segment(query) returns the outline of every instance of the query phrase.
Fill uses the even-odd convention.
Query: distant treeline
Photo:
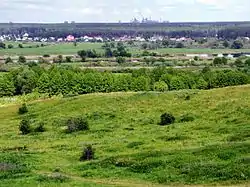
[[[76,23],[68,24],[6,24],[0,24],[0,34],[13,34],[17,35],[20,34],[29,33],[31,37],[54,37],[59,38],[68,36],[70,33],[76,37],[80,37],[85,35],[92,36],[100,36],[109,38],[114,37],[125,36],[123,35],[135,36],[142,35],[147,38],[156,34],[159,35],[171,37],[215,37],[217,33],[219,38],[231,39],[235,39],[238,37],[245,37],[250,36],[250,22],[232,22],[226,23],[225,21],[220,23],[174,23],[142,24],[122,23],[124,24],[112,23],[98,23],[80,24]]]
[[[35,66],[31,67],[25,67],[11,71],[11,72],[2,74],[0,77],[0,96],[11,96],[31,93],[33,92],[46,93],[52,96],[60,94],[67,95],[71,95],[84,94],[98,92],[110,92],[133,91],[162,91],[188,89],[208,89],[229,86],[248,84],[250,81],[250,77],[248,74],[235,70],[225,70],[211,71],[209,67],[204,68],[201,72],[196,72],[170,69],[161,67],[150,70],[146,69],[133,70],[128,73],[122,73],[100,72],[92,70],[82,70],[70,67],[58,67],[54,66],[48,69],[41,68],[40,66]]]

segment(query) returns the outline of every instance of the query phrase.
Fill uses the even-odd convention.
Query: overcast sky
[[[156,20],[168,20],[172,22],[181,21],[245,21],[250,20],[250,0],[0,0],[0,22],[62,22],[66,20],[68,21],[85,22],[117,22],[120,20],[124,22],[129,21],[134,17],[141,19],[142,15],[145,17],[150,17]]]

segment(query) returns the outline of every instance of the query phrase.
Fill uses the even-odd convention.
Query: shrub
[[[94,150],[92,146],[91,145],[87,145],[84,149],[80,158],[80,161],[85,161],[94,159]]]
[[[66,56],[66,57],[65,61],[69,63],[70,62],[72,62],[72,56]]]
[[[76,118],[72,118],[67,121],[67,128],[66,132],[69,133],[80,131],[90,130],[89,129],[89,127],[87,119],[82,117],[78,117]]]
[[[23,48],[23,45],[22,44],[18,44],[19,49],[20,48]]]
[[[26,58],[23,56],[19,56],[18,61],[20,63],[26,63]]]
[[[39,123],[37,127],[34,129],[34,132],[45,132],[46,130],[44,126],[44,123],[42,122],[40,123]]]
[[[162,114],[160,118],[161,118],[161,120],[159,124],[159,125],[163,126],[173,124],[175,121],[175,117],[170,113],[166,113]]]
[[[5,64],[12,63],[13,63],[13,59],[12,61],[11,57],[7,57],[5,60]]]
[[[48,54],[44,54],[43,57],[46,58],[50,57],[50,55]]]
[[[189,114],[186,114],[182,116],[181,115],[180,122],[191,122],[195,120],[195,117],[193,115]]]
[[[163,81],[158,81],[160,82],[156,82],[154,85],[154,90],[156,91],[163,92],[168,91],[168,85]]]
[[[8,49],[12,49],[14,46],[11,44],[9,44],[8,47]]]
[[[29,134],[32,130],[30,124],[30,120],[26,119],[25,119],[21,121],[19,127],[20,132],[21,130],[22,135],[24,135]]]
[[[126,59],[123,57],[117,57],[116,60],[118,64],[122,64],[126,62]]]
[[[21,115],[27,113],[28,113],[28,108],[25,102],[24,104],[21,104],[23,105],[19,108],[18,113]]]

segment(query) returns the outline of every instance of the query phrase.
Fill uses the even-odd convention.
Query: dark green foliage
[[[2,42],[0,42],[0,50],[1,48],[4,49],[6,48],[6,44]]]
[[[213,65],[215,66],[226,65],[228,60],[224,57],[221,58],[217,57],[213,60]]]
[[[22,135],[24,135],[28,134],[32,132],[32,129],[30,124],[30,120],[28,119],[24,119],[20,122],[19,129],[21,131]]]
[[[230,44],[229,43],[226,39],[223,43],[223,46],[226,48],[228,48]]]
[[[18,61],[20,63],[26,63],[26,58],[23,56],[19,56]]]
[[[68,63],[72,62],[72,58],[74,57],[70,56],[66,56],[65,59],[66,62]]]
[[[23,103],[25,104],[21,104],[23,105],[19,108],[18,113],[21,115],[28,113],[28,108],[26,103]]]
[[[63,63],[63,56],[62,55],[58,55],[57,57],[53,59],[53,63],[60,63],[58,64]]]
[[[7,57],[5,60],[5,64],[12,63],[13,63],[13,59],[12,61],[11,57]]]
[[[69,133],[71,133],[79,131],[84,131],[89,130],[89,125],[87,119],[83,117],[75,117],[77,118],[72,118],[68,120],[67,119],[66,125],[67,123],[67,128],[66,132]]]
[[[77,52],[78,56],[82,59],[82,62],[85,62],[86,60],[86,58],[87,54],[85,50],[82,50]]]
[[[161,115],[160,120],[161,120],[159,124],[159,125],[163,126],[173,124],[175,121],[175,117],[170,113],[165,113]]]
[[[250,67],[250,58],[249,58],[245,61],[245,65]]]
[[[22,44],[18,44],[19,49],[20,48],[23,48],[23,45]]]
[[[118,64],[122,64],[126,62],[126,59],[123,57],[117,57],[116,60]]]
[[[46,130],[44,126],[46,125],[42,122],[40,123],[39,123],[37,127],[34,129],[34,132],[45,132]]]
[[[10,74],[6,74],[1,76],[0,77],[0,97],[7,96],[13,96],[15,92],[15,87],[14,83]]]
[[[178,48],[184,48],[184,44],[179,42],[180,43],[177,43],[175,47]]]
[[[236,65],[234,66],[240,67],[244,67],[244,64],[242,60],[238,58],[239,59],[236,59],[234,63]]]
[[[8,49],[11,49],[15,47],[11,44],[9,44],[8,47]]]
[[[195,120],[195,117],[191,114],[184,114],[186,115],[182,115],[180,118],[180,122],[191,122]]]
[[[220,87],[248,84],[250,79],[248,74],[240,71],[232,70],[225,70],[211,71],[208,67],[204,68],[202,72],[197,72],[178,70],[168,69],[164,67],[159,67],[152,69],[143,68],[123,73],[100,72],[95,70],[82,70],[75,68],[53,66],[49,69],[44,69],[38,66],[37,63],[31,63],[28,67],[12,70],[11,72],[0,77],[0,96],[5,96],[25,94],[37,91],[40,93],[46,93],[50,95],[56,95],[63,94],[64,96],[69,95],[75,95],[98,92],[134,91],[162,91],[188,89],[208,89]]]
[[[232,49],[239,49],[243,48],[243,43],[240,41],[236,40],[236,42],[235,40],[231,46]]]
[[[197,57],[196,55],[194,58],[195,61],[198,61],[199,59],[198,55]]]
[[[95,152],[92,146],[93,145],[87,145],[84,149],[80,158],[80,161],[87,161],[95,159],[94,158],[94,154]]]
[[[46,58],[50,57],[50,55],[48,54],[44,54],[43,57]]]

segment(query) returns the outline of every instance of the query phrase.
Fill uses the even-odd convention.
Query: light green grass
[[[11,56],[18,56],[22,55],[27,56],[41,56],[45,54],[54,55],[75,55],[80,50],[94,49],[99,53],[104,53],[104,51],[101,46],[104,44],[102,43],[77,43],[77,46],[74,46],[73,43],[62,43],[56,44],[58,43],[52,44],[52,43],[47,46],[43,47],[35,48],[36,47],[31,48],[27,48],[27,46],[36,46],[38,43],[39,45],[42,43],[30,42],[22,45],[26,48],[18,48],[18,42],[10,42],[14,45],[14,49],[0,49],[0,55]],[[210,54],[231,53],[246,52],[250,52],[250,49],[238,49],[240,50],[232,49],[208,49],[210,48],[202,49],[190,49],[184,48],[180,49],[176,48],[160,48],[155,50],[150,50],[153,52],[157,52],[161,54],[168,54],[172,55],[177,54]],[[128,46],[129,51],[134,55],[139,54],[143,52],[143,50],[138,47],[132,47]],[[5,43],[8,45],[10,43]]]
[[[39,55],[43,55],[47,54],[52,55],[60,55],[58,54],[65,55],[76,55],[78,51],[83,49],[85,50],[90,49],[94,49],[98,52],[102,51],[102,50],[101,46],[104,44],[100,43],[78,43],[77,46],[74,46],[73,43],[65,43],[61,44],[51,44],[47,46],[43,47],[35,48],[17,48],[17,46],[14,47],[16,48],[10,49],[0,49],[0,55],[13,56],[18,56],[22,55],[26,56],[30,56],[35,55],[33,56]],[[33,45],[31,42],[30,45]],[[16,44],[14,45],[19,45],[17,44]]]
[[[0,143],[1,147],[0,162],[7,158],[12,161],[13,154],[24,160],[16,164],[27,164],[28,171],[12,175],[1,181],[1,186],[26,186],[30,187],[41,186],[143,186],[183,185],[187,184],[191,185],[218,184],[228,186],[232,185],[249,184],[250,170],[250,85],[234,87],[204,91],[198,91],[194,90],[163,93],[124,93],[92,94],[69,98],[60,98],[28,103],[29,113],[21,117],[17,113],[19,105],[6,105],[0,108]],[[65,125],[64,121],[72,116],[87,116],[90,127],[89,131],[70,134],[65,134],[63,130]],[[45,122],[46,132],[38,134],[21,135],[17,128],[22,117],[29,117],[35,120],[34,123],[41,121]],[[95,150],[95,160],[87,162],[79,162],[83,146],[87,144],[92,144]],[[176,118],[176,123],[172,125],[163,127],[158,125],[160,115],[165,112],[171,112]],[[56,170],[69,179],[61,183],[52,179],[40,182],[41,177],[52,174]],[[195,117],[194,122],[180,123],[180,117],[185,114],[189,114]],[[16,150],[23,146],[28,146],[23,150]],[[185,99],[188,94],[191,100]]]

